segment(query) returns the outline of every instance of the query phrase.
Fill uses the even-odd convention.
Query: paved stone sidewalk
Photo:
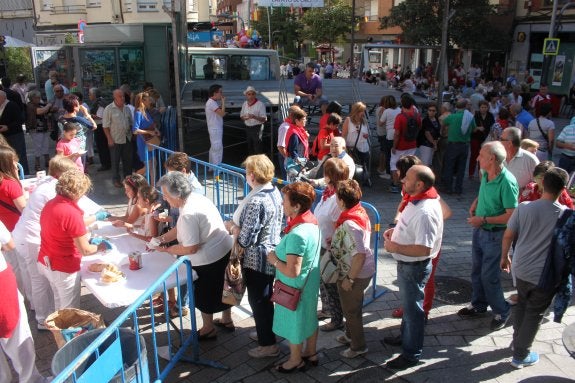
[[[400,320],[391,317],[391,311],[399,306],[399,299],[394,260],[380,248],[378,267],[378,285],[387,289],[387,293],[364,308],[364,320],[369,351],[364,357],[348,360],[338,355],[345,348],[334,340],[339,332],[319,334],[320,365],[305,372],[285,375],[270,371],[271,367],[284,359],[290,351],[284,341],[281,345],[282,356],[275,359],[256,360],[249,357],[246,352],[257,345],[247,335],[254,330],[253,320],[245,311],[250,307],[246,304],[240,309],[234,308],[234,319],[237,329],[233,334],[219,332],[217,341],[201,343],[202,357],[216,360],[231,368],[227,371],[182,363],[178,365],[169,377],[167,382],[359,382],[471,382],[562,382],[573,381],[575,374],[575,360],[569,356],[563,345],[561,337],[566,326],[575,323],[575,310],[571,307],[564,317],[562,325],[552,322],[552,314],[547,314],[533,348],[541,354],[541,360],[537,365],[519,370],[510,366],[512,326],[493,333],[489,330],[490,314],[474,319],[461,319],[455,313],[469,301],[471,228],[466,224],[469,206],[476,194],[478,182],[465,182],[463,196],[443,196],[453,211],[453,217],[445,223],[444,241],[436,278],[449,277],[459,278],[460,282],[447,281],[445,286],[451,290],[439,289],[427,324],[424,350],[421,364],[404,372],[393,374],[382,366],[385,362],[399,353],[401,349],[383,344],[383,336],[399,334]],[[374,187],[364,190],[364,200],[376,206],[380,214],[383,230],[392,219],[400,196],[386,192],[388,182],[374,177]],[[121,210],[125,201],[122,189],[113,188],[110,171],[99,173],[94,172],[94,186],[93,199],[108,208]],[[32,315],[29,320],[36,342],[38,368],[46,375],[50,375],[50,364],[56,348],[50,332],[38,332]],[[83,288],[82,308],[102,313],[108,324],[122,311],[106,309]],[[511,277],[503,275],[503,284],[506,296],[513,292]]]

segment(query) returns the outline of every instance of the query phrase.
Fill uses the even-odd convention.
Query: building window
[[[53,0],[42,0],[42,10],[46,11],[50,11],[53,7]]]
[[[158,2],[155,0],[137,0],[137,6],[138,12],[157,12],[159,11],[158,6]]]
[[[364,7],[364,12],[365,20],[368,21],[378,21],[378,0],[365,0]]]

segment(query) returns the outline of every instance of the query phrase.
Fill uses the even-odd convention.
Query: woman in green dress
[[[282,189],[284,213],[288,219],[288,225],[284,231],[285,235],[275,249],[268,254],[268,262],[276,268],[276,278],[288,285],[302,290],[301,298],[295,311],[290,310],[278,304],[275,305],[273,328],[274,333],[287,339],[290,344],[290,355],[288,361],[275,367],[278,372],[289,373],[305,369],[305,361],[309,361],[313,365],[317,365],[317,354],[316,347],[318,331],[317,306],[320,280],[319,265],[320,233],[317,221],[310,210],[315,197],[315,191],[309,183],[297,182],[286,186]]]

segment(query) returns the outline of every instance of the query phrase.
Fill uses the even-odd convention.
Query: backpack
[[[413,116],[410,116],[405,113],[402,112],[407,121],[406,128],[403,133],[403,138],[407,141],[412,141],[416,140],[419,134],[420,126],[418,123],[417,119],[418,117],[418,113],[414,113]]]
[[[571,273],[575,273],[575,215],[571,209],[565,209],[557,221],[549,249],[549,253],[546,260],[538,285],[539,288],[548,291],[552,290],[556,291],[560,287],[563,280]]]

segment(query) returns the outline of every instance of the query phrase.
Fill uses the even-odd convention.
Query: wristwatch
[[[354,284],[354,280],[352,279],[347,275],[346,276],[346,277],[352,285]]]
[[[487,216],[484,216],[482,222],[483,226],[484,225],[488,224],[486,217]]]

